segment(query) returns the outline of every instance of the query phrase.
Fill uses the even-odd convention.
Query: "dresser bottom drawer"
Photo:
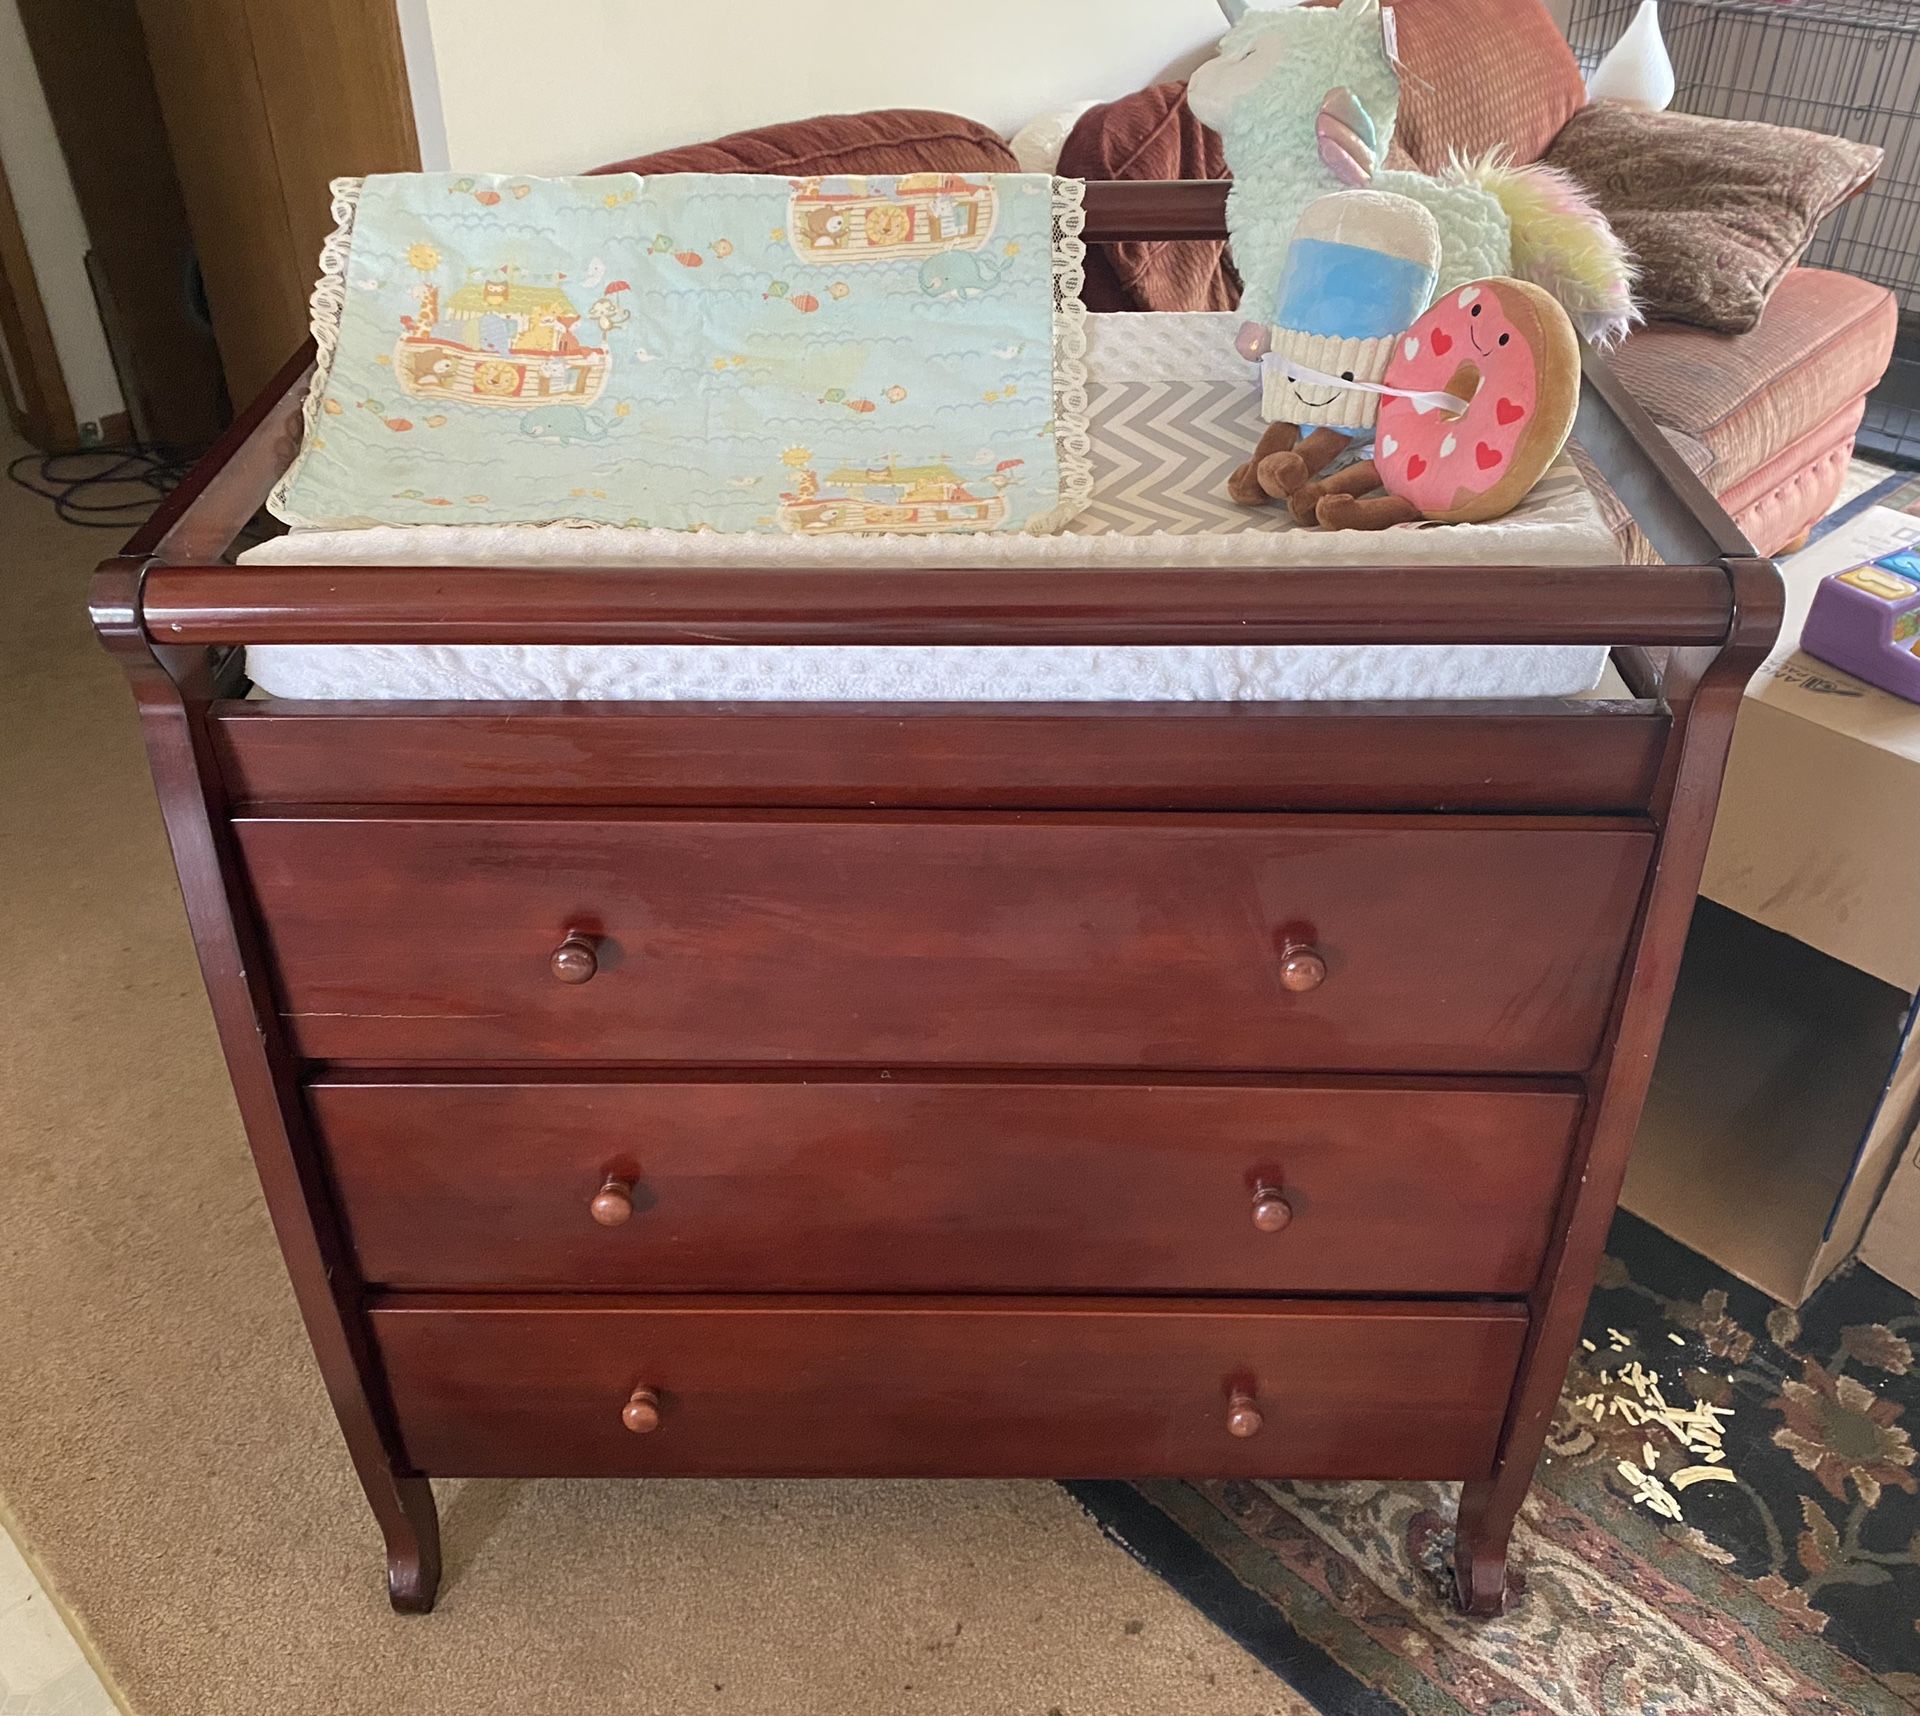
[[[832,1298],[483,1299],[401,1294],[378,1302],[370,1315],[410,1463],[431,1476],[1230,1476],[1466,1478],[1490,1472],[1525,1329],[1524,1311],[1497,1304],[1180,1299]]]

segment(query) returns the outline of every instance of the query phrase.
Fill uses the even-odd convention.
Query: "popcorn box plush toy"
[[[1262,416],[1271,424],[1251,459],[1230,480],[1229,493],[1245,505],[1290,498],[1375,424],[1382,383],[1398,339],[1429,302],[1437,277],[1440,236],[1430,213],[1409,199],[1383,192],[1355,190],[1323,196],[1309,205],[1297,224],[1275,292],[1272,323],[1243,325],[1237,347],[1262,365]]]
[[[1408,199],[1377,191],[1353,191],[1320,197],[1301,215],[1276,290],[1275,318],[1261,362],[1263,382],[1262,417],[1271,422],[1334,426],[1355,435],[1373,429],[1379,396],[1350,384],[1383,382],[1398,338],[1429,304],[1437,281],[1440,234],[1429,212]]]

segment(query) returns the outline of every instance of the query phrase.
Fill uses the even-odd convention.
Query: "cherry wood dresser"
[[[133,682],[210,995],[271,1212],[344,1435],[384,1535],[394,1605],[429,1608],[440,1572],[431,1476],[600,1474],[1237,1475],[1461,1480],[1460,1598],[1482,1614],[1503,1602],[1506,1554],[1608,1227],[1689,918],[1740,687],[1778,629],[1779,584],[1596,362],[1578,432],[1666,558],[1662,567],[971,574],[230,567],[221,558],[293,451],[308,362],[301,358],[94,584],[95,623]],[[1607,643],[1630,694],[1575,701],[1245,705],[294,704],[246,698],[236,644],[397,643]],[[1221,186],[1090,187],[1089,238],[1218,236]]]

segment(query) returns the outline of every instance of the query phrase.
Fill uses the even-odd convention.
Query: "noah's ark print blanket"
[[[572,524],[807,535],[1059,530],[1088,500],[1078,183],[1041,176],[922,174],[893,177],[635,176],[552,178],[402,173],[334,184],[338,228],[325,249],[313,320],[320,355],[299,456],[273,495],[272,510],[292,525]]]

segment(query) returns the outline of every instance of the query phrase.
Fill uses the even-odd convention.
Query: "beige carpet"
[[[0,1504],[125,1707],[137,1716],[545,1716],[556,1712],[965,1713],[969,1716],[1253,1716],[1308,1708],[1099,1533],[1051,1484],[473,1483],[440,1486],[449,1570],[435,1615],[401,1620],[386,1608],[378,1536],[361,1502],[299,1327],[221,1069],[125,687],[84,623],[84,573],[116,538],[57,524],[45,504],[0,483],[0,1247]]]

